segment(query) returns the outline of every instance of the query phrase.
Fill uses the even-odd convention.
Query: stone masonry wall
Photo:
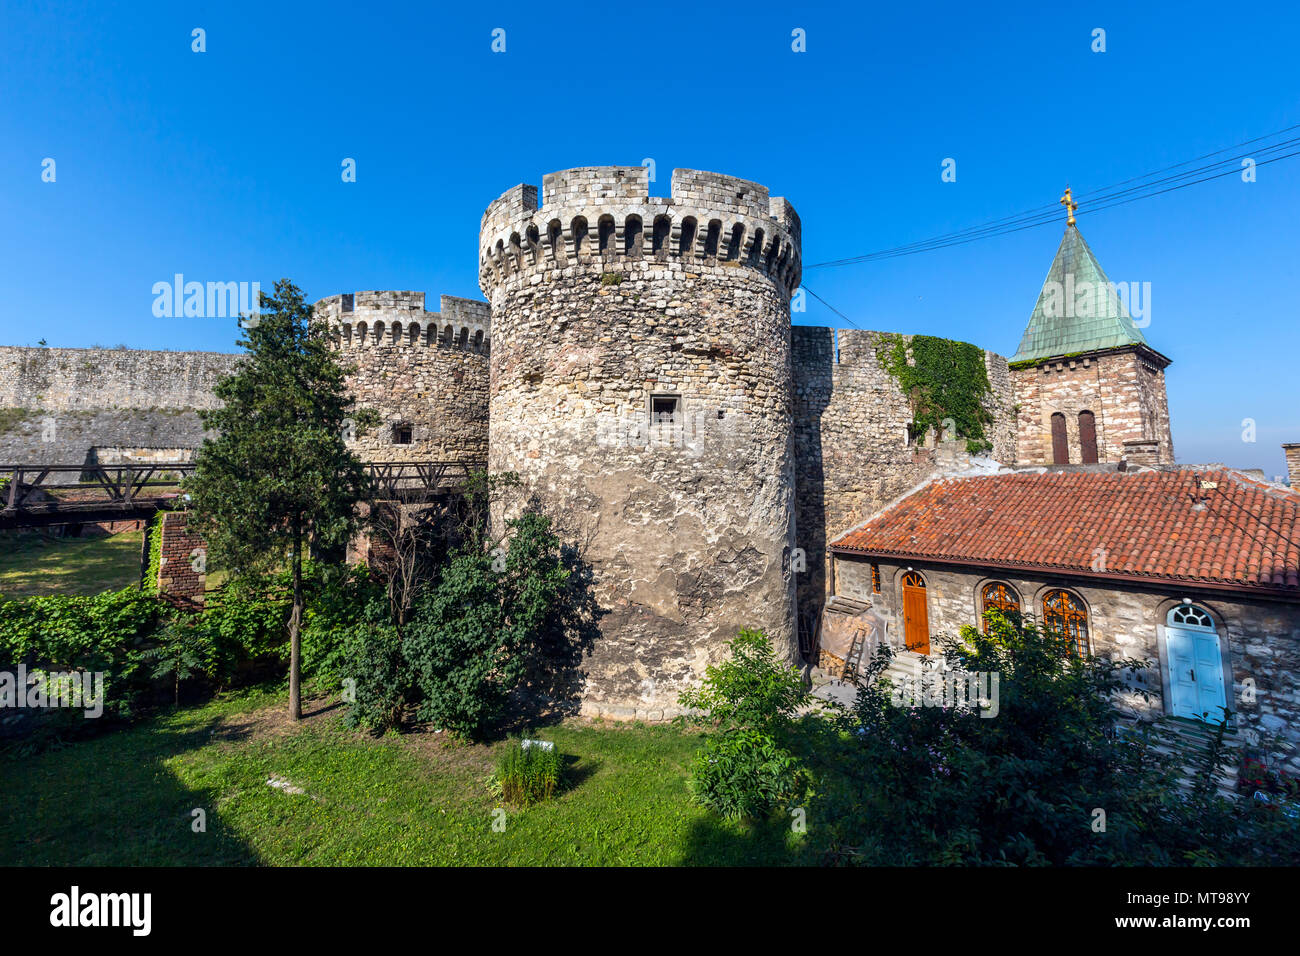
[[[1070,464],[1083,461],[1079,435],[1079,412],[1088,410],[1094,413],[1099,462],[1117,462],[1124,457],[1123,442],[1134,440],[1157,440],[1159,463],[1173,464],[1174,455],[1163,369],[1160,364],[1138,350],[1129,349],[1045,362],[1031,367],[1011,369],[1018,411],[1019,464],[1052,464],[1051,415],[1059,411],[1066,420]]]
[[[544,177],[547,204],[538,209],[536,187],[517,186],[489,205],[481,231],[481,286],[491,301],[493,322],[490,459],[492,471],[516,471],[543,505],[559,517],[594,569],[602,635],[585,665],[584,712],[655,719],[674,713],[678,691],[697,682],[741,627],[763,627],[786,659],[796,659],[792,550],[794,482],[791,458],[789,294],[799,278],[799,226],[792,207],[757,184],[709,173],[674,170],[671,197],[647,197],[647,171],[641,167],[566,170]],[[651,422],[652,395],[679,401],[676,420]]]
[[[68,349],[0,347],[0,463],[37,463],[80,464],[97,460],[95,448],[160,449],[194,449],[202,442],[202,428],[197,411],[217,407],[212,390],[219,378],[234,369],[237,354],[110,349]]]
[[[1208,610],[1215,620],[1222,640],[1226,636],[1232,679],[1229,707],[1238,712],[1241,727],[1255,730],[1264,741],[1279,733],[1285,740],[1277,751],[1293,773],[1300,770],[1300,605],[1215,591],[1198,593],[1196,589],[1177,586],[1140,586],[1052,575],[1004,574],[919,562],[879,561],[881,593],[873,593],[870,558],[840,555],[835,560],[836,593],[869,602],[889,618],[891,643],[901,647],[901,576],[909,567],[920,571],[925,578],[932,656],[942,652],[937,640],[940,635],[956,636],[961,626],[978,622],[982,611],[978,598],[984,585],[997,580],[1011,585],[1019,595],[1024,614],[1039,618],[1044,591],[1064,586],[1079,596],[1087,607],[1091,652],[1114,660],[1129,659],[1152,662],[1137,685],[1119,700],[1121,711],[1134,716],[1154,716],[1166,712],[1167,689],[1163,667],[1163,629],[1169,610],[1185,598]],[[1250,701],[1246,681],[1253,681],[1254,702]]]
[[[362,458],[371,461],[453,461],[487,463],[490,324],[488,303],[442,295],[440,312],[426,311],[424,292],[365,292],[327,297],[314,305],[314,320],[328,322],[342,363],[354,370],[346,381],[360,408],[375,409],[382,420],[378,427],[357,435],[349,443]],[[410,443],[396,443],[394,426],[410,425]]]
[[[826,542],[864,520],[941,468],[956,468],[969,462],[963,441],[943,442],[930,439],[920,444],[908,439],[913,415],[910,401],[877,357],[876,346],[884,333],[796,326],[792,330],[795,453],[798,494],[797,545],[805,551],[807,572],[799,576],[799,600],[802,615],[817,614],[826,596]],[[992,392],[985,403],[995,420],[985,431],[994,447],[989,455],[1004,465],[1016,463],[1016,439],[1010,379],[1005,358],[987,351],[985,357]]]

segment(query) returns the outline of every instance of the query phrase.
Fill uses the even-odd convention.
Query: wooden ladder
[[[854,633],[850,648],[846,658],[842,673],[842,679],[846,681],[856,681],[863,651],[865,642],[863,637],[864,633],[862,629],[857,629]]]

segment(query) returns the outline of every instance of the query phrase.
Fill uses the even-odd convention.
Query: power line
[[[1154,181],[1152,177],[1213,156],[1299,129],[1299,124],[1170,166],[1106,186],[1081,195],[1094,197],[1078,204],[1092,213],[1141,198],[1147,198],[1237,172],[1235,165],[1212,175],[1156,190],[1151,187],[1188,178],[1205,171],[1247,158],[1240,154]],[[982,238],[991,238],[1056,221],[1061,213],[1052,204],[954,232],[859,256],[806,265],[805,269],[833,267],[945,248]],[[1299,136],[1253,151],[1257,155],[1266,155],[1300,142]],[[1300,154],[1299,150],[1255,162],[1256,167]],[[1125,189],[1117,188],[1140,180],[1149,180]],[[1139,193],[1121,200],[1130,193]]]
[[[841,312],[808,287],[806,284],[801,284],[801,288],[831,311],[860,330],[865,330],[857,322]]]

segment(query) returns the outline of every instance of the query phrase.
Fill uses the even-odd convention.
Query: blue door
[[[1226,698],[1226,684],[1223,672],[1220,639],[1210,615],[1202,609],[1193,605],[1182,605],[1171,610],[1167,618],[1166,639],[1170,671],[1171,711],[1174,716],[1213,722],[1222,721]]]

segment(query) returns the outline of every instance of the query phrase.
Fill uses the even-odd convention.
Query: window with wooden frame
[[[1088,410],[1080,411],[1078,418],[1081,453],[1081,460],[1083,464],[1097,463],[1099,459],[1096,433],[1095,418],[1094,414]]]
[[[872,592],[878,594],[881,592],[881,578],[879,564],[875,562],[871,562],[871,570]]]
[[[988,634],[989,628],[988,621],[983,618],[983,613],[992,610],[996,610],[1009,618],[1020,613],[1020,601],[1019,594],[1009,585],[1002,582],[992,582],[984,586],[981,593],[981,619],[983,632]]]
[[[1064,638],[1069,641],[1073,653],[1079,656],[1086,656],[1089,652],[1087,611],[1081,599],[1071,592],[1063,589],[1056,589],[1047,592],[1043,598],[1043,626],[1045,630]]]
[[[1057,412],[1052,414],[1050,421],[1051,425],[1052,452],[1053,464],[1069,464],[1069,459],[1066,420],[1064,414]]]

